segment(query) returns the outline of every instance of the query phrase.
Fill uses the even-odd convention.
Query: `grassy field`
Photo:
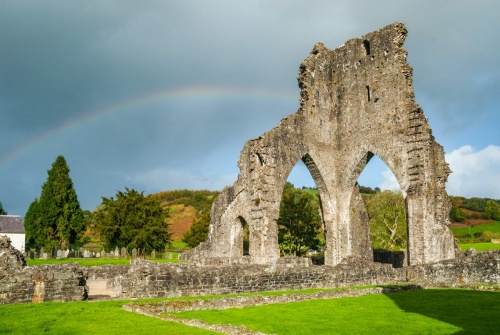
[[[175,323],[168,322],[142,315],[125,311],[120,307],[128,301],[105,301],[101,302],[82,302],[60,303],[25,304],[0,305],[0,334],[70,334],[74,335],[97,334],[121,335],[126,334],[191,334],[216,334],[216,333]]]
[[[450,227],[452,232],[457,239],[461,250],[464,251],[468,250],[469,248],[473,248],[479,251],[500,250],[500,244],[490,243],[492,242],[486,242],[490,240],[489,239],[499,235],[500,233],[500,222],[496,222],[487,224],[483,224],[470,227],[470,233],[469,231],[469,227],[460,227],[462,228]],[[492,233],[483,234],[488,231]]]
[[[460,250],[465,251],[471,248],[473,248],[477,251],[485,251],[496,250],[500,250],[500,244],[498,244],[490,242],[486,242],[482,243],[477,243],[463,244],[459,244]]]
[[[500,233],[500,221],[498,221],[493,223],[487,224],[478,225],[470,227],[470,234],[478,233],[479,232],[490,231],[494,233]],[[452,227],[450,228],[454,235],[457,236],[469,235],[469,227],[457,228]]]
[[[234,309],[188,312],[177,313],[176,317],[201,319],[211,323],[223,323],[237,326],[244,325],[251,330],[276,334],[450,334],[454,333],[467,334],[491,334],[500,330],[500,293],[442,289],[394,293],[383,295],[374,295],[337,299],[321,300]]]
[[[77,263],[82,266],[87,266],[114,265],[130,265],[130,259],[126,258],[62,258],[60,259],[30,259],[26,260],[27,265],[33,266],[51,264]],[[171,252],[173,258],[157,258],[153,259],[147,258],[145,259],[163,263],[176,263],[181,262],[178,258],[179,252]]]
[[[244,325],[249,328],[266,333],[283,334],[450,334],[460,332],[460,334],[492,334],[500,329],[500,293],[452,289],[440,289],[372,295],[357,297],[309,301],[234,309],[175,313],[177,317],[202,319],[212,323],[229,323],[233,325]],[[0,334],[34,334],[38,333],[57,334],[146,334],[154,333],[177,334],[215,334],[215,333],[124,311],[121,306],[130,301],[101,301],[95,302],[52,303],[0,305]]]

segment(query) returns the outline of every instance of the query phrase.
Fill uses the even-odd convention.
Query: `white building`
[[[11,239],[11,245],[23,253],[25,250],[25,229],[23,220],[21,216],[7,215],[0,215],[0,237],[5,235]]]

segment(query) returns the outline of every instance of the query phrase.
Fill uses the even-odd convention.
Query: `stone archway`
[[[241,262],[241,252],[234,250],[236,217],[244,217],[251,228],[250,262],[257,264],[275,264],[279,257],[276,221],[279,215],[279,205],[284,184],[295,163],[300,159],[305,162],[322,193],[322,211],[326,232],[325,264],[335,265],[354,256],[368,258],[369,242],[362,230],[367,218],[360,205],[361,200],[356,185],[357,177],[373,153],[382,158],[397,177],[408,203],[409,264],[424,264],[455,257],[454,238],[447,227],[450,206],[444,185],[450,171],[445,161],[442,147],[435,141],[425,115],[414,99],[411,68],[406,61],[407,53],[402,46],[408,32],[403,24],[396,23],[356,39],[348,40],[344,45],[334,50],[329,50],[320,43],[315,45],[310,55],[301,63],[298,81],[301,90],[299,110],[281,121],[279,125],[255,139],[246,142],[238,163],[240,173],[235,184],[224,189],[215,201],[212,208],[208,240],[196,248],[183,254],[181,258],[201,264],[232,264]]]

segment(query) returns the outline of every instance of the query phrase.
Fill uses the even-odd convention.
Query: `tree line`
[[[452,206],[450,213],[450,220],[453,222],[462,222],[473,219],[480,219],[500,221],[500,200],[496,200],[487,198],[479,198],[475,197],[471,198],[467,198],[458,196],[450,196],[450,199]]]
[[[278,229],[278,243],[281,255],[305,256],[310,252],[320,252],[324,246],[325,240],[320,211],[320,196],[315,192],[310,192],[311,188],[296,189],[293,184],[287,182],[284,187],[280,204],[280,215],[277,221]],[[370,219],[370,228],[373,247],[377,249],[396,250],[402,250],[406,249],[407,240],[406,235],[406,213],[405,202],[402,194],[389,191],[374,191],[363,197]],[[195,247],[207,239],[210,221],[210,215],[206,213],[193,222],[190,229],[184,236],[183,241],[191,247]],[[248,234],[244,238],[244,242],[248,243]]]
[[[154,250],[163,250],[170,242],[170,235],[166,221],[169,212],[162,208],[161,201],[153,196],[146,196],[142,193],[132,189],[117,192],[116,197],[102,197],[102,202],[94,213],[81,209],[69,174],[70,170],[63,156],[59,156],[48,171],[47,179],[42,188],[40,197],[35,199],[30,205],[24,219],[26,234],[26,249],[77,249],[89,241],[89,237],[85,234],[89,228],[97,235],[107,251],[123,247],[130,251],[135,248],[144,253],[150,253]]]
[[[174,204],[182,204],[196,208],[197,214],[191,228],[184,236],[183,241],[193,248],[207,239],[210,220],[210,208],[218,192],[185,190],[166,191],[151,195],[146,195],[133,189],[126,188],[110,198],[102,197],[102,202],[93,213],[81,209],[69,174],[70,170],[63,156],[59,156],[54,162],[42,187],[40,196],[31,203],[24,219],[26,231],[26,249],[56,249],[79,248],[89,241],[89,231],[96,235],[107,251],[117,248],[139,249],[148,254],[153,250],[164,250],[170,243],[171,236],[168,224],[168,207]],[[320,195],[311,188],[304,187],[300,189],[287,182],[283,190],[280,206],[280,215],[277,221],[278,229],[278,244],[282,255],[304,256],[310,251],[320,251],[325,243],[320,212]],[[399,193],[359,186],[370,218],[370,228],[373,247],[392,250],[402,250],[406,248],[406,210],[403,196]],[[468,218],[478,218],[500,220],[500,200],[458,197],[450,196],[452,205],[450,216],[451,222],[461,222]],[[248,249],[248,226],[245,235],[246,248]],[[7,214],[5,210],[0,202],[0,214]]]

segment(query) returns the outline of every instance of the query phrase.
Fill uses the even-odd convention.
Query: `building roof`
[[[0,233],[25,233],[25,229],[22,217],[21,216],[7,215],[0,215]]]

